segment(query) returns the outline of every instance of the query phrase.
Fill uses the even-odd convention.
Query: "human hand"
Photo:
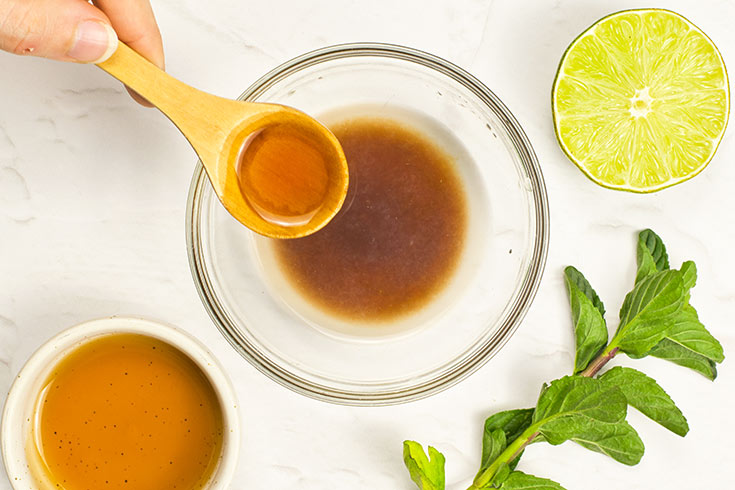
[[[164,57],[161,37],[149,0],[94,0],[93,5],[84,0],[0,0],[0,49],[20,55],[31,55],[64,61],[87,63],[97,63],[108,59],[116,49],[118,38],[159,67],[164,69]],[[146,101],[131,91],[132,96],[139,102],[149,106]]]

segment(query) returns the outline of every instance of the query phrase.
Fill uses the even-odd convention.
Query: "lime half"
[[[578,37],[568,48],[561,61],[552,91],[552,107],[556,134],[563,151],[593,181],[605,187],[635,192],[653,192],[689,179],[701,171],[713,157],[727,125],[729,109],[729,87],[726,69],[722,57],[713,42],[699,29],[680,15],[666,10],[648,9],[623,11],[601,19]]]

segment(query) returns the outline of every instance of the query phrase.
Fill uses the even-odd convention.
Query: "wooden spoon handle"
[[[205,94],[171,76],[146,59],[124,43],[120,41],[118,47],[108,60],[98,64],[98,66],[145,98],[176,122],[174,118],[178,113],[175,107],[185,102],[190,97]]]
[[[219,146],[229,134],[230,126],[242,119],[244,111],[241,106],[234,112],[232,101],[198,90],[176,79],[146,59],[124,43],[119,41],[118,48],[108,60],[97,65],[135,91],[163,112],[180,130],[203,159],[211,148],[219,151]]]

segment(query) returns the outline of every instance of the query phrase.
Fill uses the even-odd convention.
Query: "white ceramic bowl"
[[[212,354],[196,339],[179,329],[143,319],[113,317],[91,321],[74,326],[60,333],[41,346],[30,358],[15,379],[5,403],[0,430],[0,445],[7,474],[14,490],[42,490],[30,471],[25,449],[29,438],[34,404],[44,382],[55,365],[72,350],[92,339],[108,334],[127,333],[146,335],[168,343],[187,355],[205,373],[218,396],[223,411],[224,437],[220,461],[205,490],[223,490],[229,488],[238,458],[240,434],[240,425],[236,398],[231,385],[223,370]]]

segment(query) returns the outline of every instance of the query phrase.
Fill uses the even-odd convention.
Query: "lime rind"
[[[664,9],[643,9],[622,11],[603,18],[585,31],[570,45],[561,60],[552,91],[552,106],[555,131],[562,150],[591,180],[605,187],[634,192],[654,192],[692,178],[705,168],[714,155],[724,133],[729,117],[729,84],[724,62],[714,43],[697,27],[679,14]]]

